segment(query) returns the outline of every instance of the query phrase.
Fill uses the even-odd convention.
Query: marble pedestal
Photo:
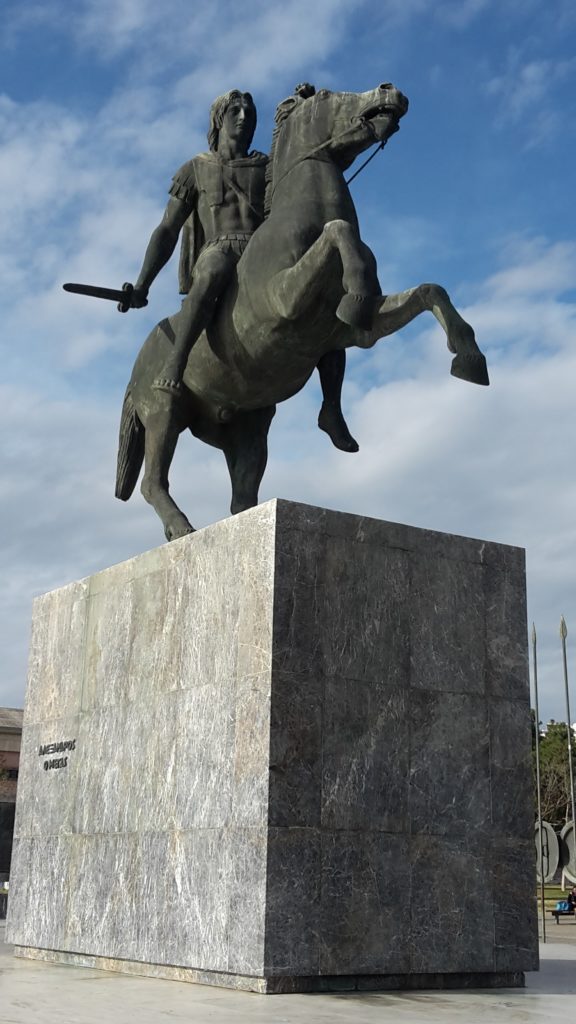
[[[275,500],[39,598],[35,604],[10,891],[8,939],[25,956],[271,992],[331,989],[519,985],[537,963],[525,600],[524,556],[522,550]]]

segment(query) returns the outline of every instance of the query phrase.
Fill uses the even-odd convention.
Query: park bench
[[[575,911],[573,906],[569,909],[560,909],[557,907],[550,912],[555,919],[558,925],[560,917],[571,916],[575,916]]]

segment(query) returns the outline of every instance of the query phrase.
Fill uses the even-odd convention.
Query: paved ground
[[[567,918],[561,919],[558,925],[548,912],[546,919],[546,939],[547,943],[552,943],[573,944],[575,948],[575,957],[576,955],[576,918]],[[542,936],[541,920],[539,932],[541,938]]]
[[[549,927],[549,938],[555,939],[541,947],[542,971],[528,975],[526,990],[477,991],[460,993],[361,994],[265,996],[145,978],[136,978],[86,969],[52,965],[14,958],[10,947],[4,945],[4,922],[0,922],[0,1024],[103,1024],[162,1024],[166,1022],[193,1024],[346,1024],[422,1024],[430,1022],[441,1024],[565,1024],[574,1019],[576,1003],[576,922],[567,922]]]

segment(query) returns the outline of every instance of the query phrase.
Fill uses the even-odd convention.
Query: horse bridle
[[[273,195],[277,187],[281,182],[298,164],[307,160],[315,158],[320,152],[336,142],[338,142],[348,134],[356,129],[358,122],[375,134],[374,126],[370,122],[366,113],[361,113],[351,118],[351,125],[336,136],[328,139],[294,161],[284,172],[274,185],[271,194]],[[383,149],[390,136],[394,132],[390,132],[387,138],[378,143],[377,147],[374,151],[355,173],[346,182],[347,185],[356,177],[373,158],[379,150]],[[395,126],[398,124],[399,117],[395,116]]]

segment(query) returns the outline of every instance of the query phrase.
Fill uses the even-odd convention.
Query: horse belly
[[[184,379],[190,390],[215,410],[226,408],[244,410],[263,408],[283,401],[297,393],[305,384],[315,369],[317,356],[298,352],[295,338],[290,337],[290,330],[279,330],[277,323],[252,324],[244,343],[242,338],[228,348],[226,354],[217,351],[219,339],[216,345],[213,332],[210,338],[204,335],[199,339],[191,353]]]

